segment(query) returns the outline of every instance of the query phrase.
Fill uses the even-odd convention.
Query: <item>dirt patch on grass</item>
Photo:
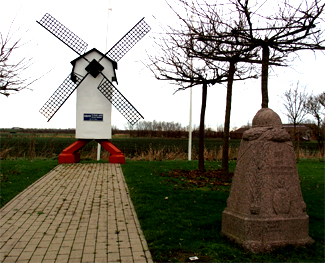
[[[232,172],[227,175],[223,174],[221,170],[211,170],[201,171],[197,169],[195,170],[186,170],[174,169],[176,170],[171,170],[167,173],[160,173],[159,175],[163,177],[167,177],[168,179],[163,180],[163,182],[170,183],[174,184],[175,187],[186,189],[193,188],[209,188],[212,190],[217,190],[218,186],[228,186],[231,184],[231,180],[233,176]]]

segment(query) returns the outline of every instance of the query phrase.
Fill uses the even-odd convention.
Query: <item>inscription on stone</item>
[[[283,165],[283,152],[279,151],[275,151],[277,152],[274,152],[274,154],[275,162],[274,160],[275,165]]]
[[[277,232],[281,231],[280,227],[280,223],[277,221],[269,221],[267,222],[266,223],[266,228],[267,232]]]

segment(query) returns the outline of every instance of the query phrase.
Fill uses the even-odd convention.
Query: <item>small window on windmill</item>
[[[97,60],[93,59],[88,65],[85,69],[86,69],[87,72],[95,78],[102,72],[104,68]]]

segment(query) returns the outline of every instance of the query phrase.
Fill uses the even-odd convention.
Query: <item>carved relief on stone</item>
[[[273,198],[273,207],[276,214],[280,215],[289,214],[290,210],[290,205],[291,205],[289,193],[285,188],[279,188],[275,190]]]
[[[257,158],[253,159],[252,158],[251,170],[248,174],[248,179],[250,183],[250,194],[251,198],[250,205],[250,213],[255,215],[260,213],[261,209],[260,205],[261,201],[263,185],[263,179],[261,175],[260,174],[262,170],[263,166],[264,156],[258,156]],[[262,146],[260,145],[255,145],[255,147],[258,146]]]

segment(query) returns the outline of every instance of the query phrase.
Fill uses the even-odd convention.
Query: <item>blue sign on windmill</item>
[[[85,113],[84,116],[84,121],[103,121],[103,114],[97,114],[89,113]]]

